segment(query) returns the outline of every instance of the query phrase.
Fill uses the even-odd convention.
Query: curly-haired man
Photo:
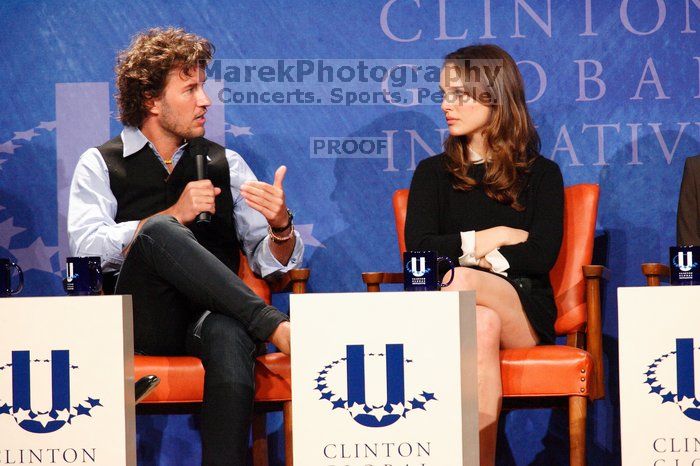
[[[286,316],[260,299],[237,276],[240,250],[244,252],[253,270],[264,277],[287,271],[301,262],[303,246],[286,205],[282,183],[287,168],[278,168],[273,185],[258,181],[240,155],[206,139],[195,139],[203,145],[195,150],[190,141],[204,135],[205,114],[211,102],[203,88],[206,77],[203,69],[212,57],[213,47],[208,40],[178,29],[153,29],[136,36],[128,49],[120,53],[117,62],[116,96],[124,128],[120,135],[82,155],[75,171],[70,192],[68,223],[71,250],[74,255],[101,255],[104,272],[115,276],[115,293],[133,295],[135,350],[147,354],[191,354],[201,357],[206,373],[201,428],[204,465],[245,465],[254,388],[254,354],[257,341],[271,341],[283,352],[289,353],[289,324]],[[196,181],[195,151],[207,150],[208,179]],[[194,221],[201,212],[211,213],[211,223],[201,226]]]

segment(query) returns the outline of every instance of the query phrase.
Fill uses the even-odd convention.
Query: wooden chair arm
[[[291,292],[295,294],[302,294],[306,293],[306,289],[307,285],[310,275],[310,269],[306,268],[301,268],[299,269],[293,269],[288,272],[292,285]]]
[[[605,396],[603,356],[602,331],[601,301],[600,290],[600,279],[608,280],[610,276],[610,271],[606,267],[598,265],[585,265],[583,269],[586,285],[587,318],[586,341],[586,350],[593,356],[595,370],[593,375],[594,379],[591,394],[591,400],[599,399]]]
[[[583,265],[583,274],[586,279],[591,278],[601,278],[605,280],[609,280],[611,273],[609,269],[604,266],[598,265]]]
[[[670,274],[670,270],[669,266],[659,263],[643,263],[641,267],[643,273],[646,277],[648,286],[660,286],[661,281],[668,281]]]
[[[403,273],[381,272],[363,272],[362,275],[363,282],[366,284],[368,292],[380,292],[380,284],[398,284],[403,283]]]
[[[268,284],[272,293],[286,292],[290,291],[295,294],[301,294],[306,293],[306,288],[310,275],[310,269],[306,268],[301,268],[299,269],[292,269],[285,273],[268,281]]]

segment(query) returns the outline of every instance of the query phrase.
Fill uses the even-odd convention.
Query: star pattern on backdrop
[[[314,224],[300,224],[293,227],[298,231],[305,246],[325,248],[325,245],[315,237],[314,237],[312,233]]]
[[[48,122],[41,121],[39,125],[35,128],[42,129],[43,129],[47,131],[51,131],[55,130],[56,126],[56,121],[46,121]]]
[[[24,131],[13,131],[13,137],[9,140],[0,144],[0,153],[5,153],[14,154],[14,150],[23,146],[16,144],[12,141],[22,141],[20,140],[30,141],[34,138],[43,134],[47,134],[55,130],[56,126],[56,121],[42,121],[36,126]],[[43,130],[39,132],[35,130]]]
[[[0,144],[0,153],[14,154],[15,149],[16,149],[22,146],[21,145],[15,144],[14,144],[12,140],[10,140]]]
[[[225,133],[226,132],[231,134],[235,137],[243,136],[245,135],[252,136],[253,134],[250,127],[237,126],[230,123],[226,123]]]
[[[425,405],[431,401],[439,401],[434,393],[425,391],[409,400],[404,403],[380,405],[372,405],[365,403],[360,403],[354,402],[349,405],[349,401],[333,390],[328,383],[328,375],[337,368],[337,366],[345,364],[346,358],[340,358],[324,366],[313,380],[314,384],[313,390],[318,391],[319,400],[327,400],[332,406],[331,410],[344,409],[353,419],[359,415],[365,415],[374,416],[379,423],[385,416],[392,415],[396,415],[405,418],[407,413],[413,410],[426,410]],[[363,355],[366,357],[375,357],[380,358],[384,357],[384,353],[370,353]],[[406,365],[413,360],[405,359]]]
[[[30,129],[25,131],[22,131],[14,132],[14,137],[11,139],[16,140],[24,140],[31,141],[32,138],[39,135],[33,128]]]
[[[36,237],[28,247],[9,249],[10,244],[13,236],[26,230],[26,228],[16,227],[12,217],[0,223],[0,247],[8,249],[25,272],[34,269],[54,273],[51,259],[58,251],[58,247],[46,245],[42,237]],[[0,154],[7,154],[14,155],[17,149],[24,148],[26,143],[18,143],[22,141],[31,142],[34,138],[55,132],[58,123],[54,121],[40,121],[38,125],[23,131],[14,131],[13,136],[10,140],[0,143]],[[0,172],[5,168],[1,165],[6,162],[8,158],[0,158]]]
[[[24,248],[11,249],[10,251],[15,258],[17,262],[25,272],[32,269],[53,273],[53,267],[51,263],[51,259],[60,249],[55,246],[47,246],[43,241],[42,237],[38,237],[32,244]]]
[[[26,230],[26,228],[14,226],[13,216],[4,221],[0,222],[0,247],[8,249],[13,236]]]
[[[0,143],[0,154],[4,153],[14,155],[16,149],[23,147],[21,144],[15,144],[15,142],[22,141],[30,141],[35,137],[54,131],[56,127],[56,121],[41,121],[37,126],[24,131],[14,131],[11,139],[4,142]],[[2,171],[2,165],[8,160],[5,158],[0,158],[0,171]],[[43,131],[37,132],[38,129]]]

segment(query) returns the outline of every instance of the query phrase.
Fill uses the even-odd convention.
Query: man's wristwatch
[[[275,233],[281,233],[283,232],[292,226],[294,216],[293,215],[292,211],[287,208],[288,221],[286,225],[285,226],[280,228],[270,227],[272,232]]]

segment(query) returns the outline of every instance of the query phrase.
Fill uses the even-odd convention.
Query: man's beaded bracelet
[[[293,223],[290,222],[290,223],[287,228],[291,228],[289,234],[283,237],[277,236],[270,225],[268,225],[268,233],[273,242],[281,243],[287,241],[293,237],[294,235],[294,227]]]

